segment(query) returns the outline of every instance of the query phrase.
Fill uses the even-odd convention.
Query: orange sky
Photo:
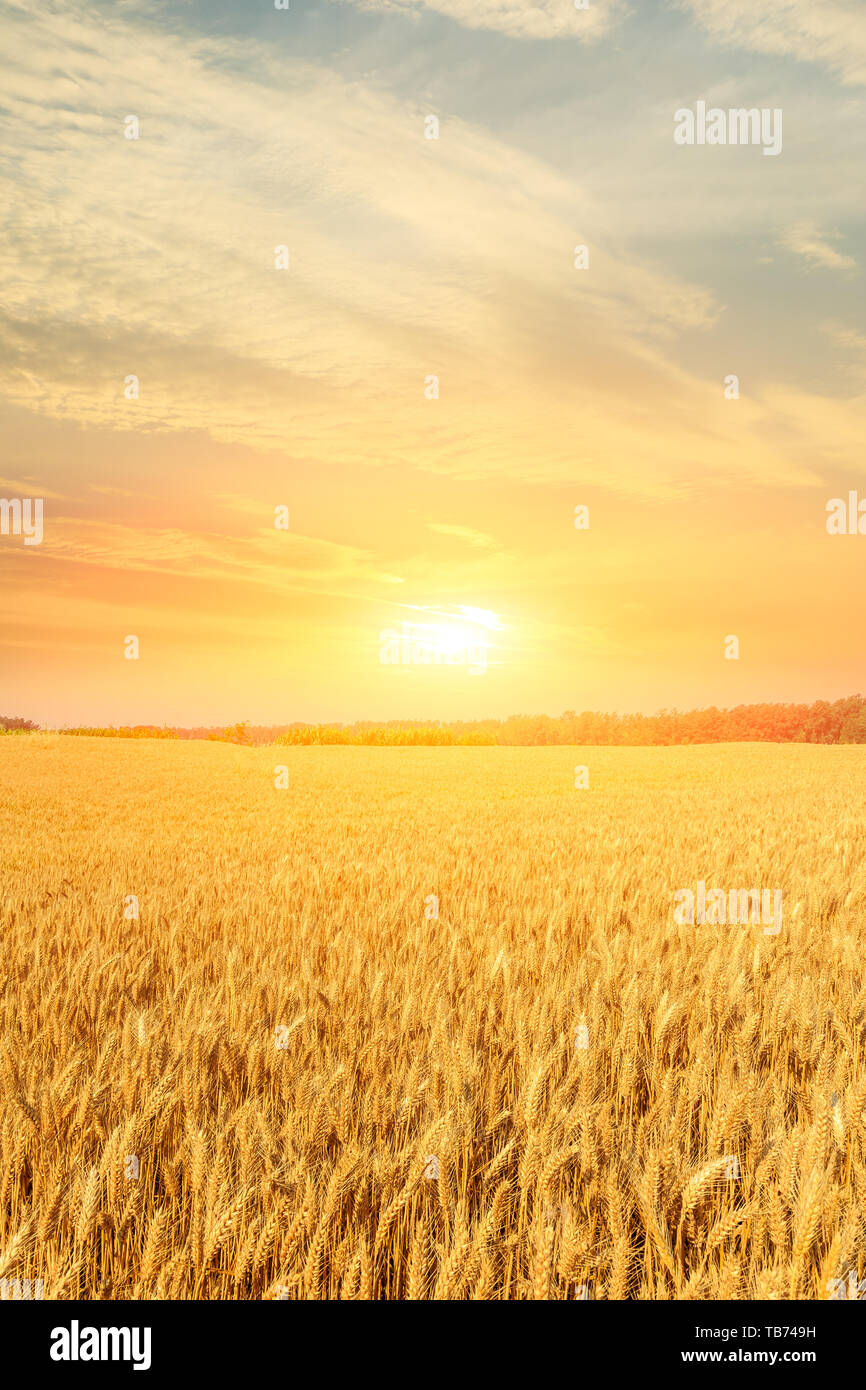
[[[826,502],[861,486],[866,362],[862,268],[862,191],[866,18],[861,6],[696,0],[649,15],[598,2],[585,17],[547,1],[320,3],[253,18],[239,5],[122,9],[86,2],[69,12],[11,3],[0,19],[0,48],[14,56],[5,80],[0,378],[0,497],[44,497],[43,543],[0,534],[2,710],[51,724],[481,716],[578,708],[644,709],[837,696],[862,690],[864,537],[827,535]],[[498,614],[487,667],[383,665],[379,634],[425,610],[452,613],[465,606]],[[784,151],[771,160],[755,148],[678,148],[672,138],[674,110],[697,100],[784,110]],[[740,660],[723,659],[726,635],[739,635]],[[126,635],[139,636],[139,660],[123,659]],[[589,506],[589,530],[574,529],[575,505]],[[574,269],[575,245],[589,246],[589,269]],[[139,140],[123,138],[128,113],[140,118]],[[289,531],[274,529],[276,506],[289,507]],[[740,399],[724,398],[729,373],[740,377]],[[424,138],[429,113],[441,121],[438,141]],[[275,269],[276,246],[288,246],[289,269]],[[124,399],[124,380],[135,374],[140,398]],[[439,399],[426,399],[425,380],[437,376]]]

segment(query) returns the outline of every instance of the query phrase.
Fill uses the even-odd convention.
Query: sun
[[[456,632],[469,627],[480,627],[490,631],[502,631],[506,627],[499,615],[492,610],[470,605],[454,605],[448,606],[403,604],[402,606],[424,614],[431,619],[437,619],[448,624],[457,624]],[[463,629],[459,628],[461,624],[465,625]]]
[[[497,614],[491,610],[461,605],[457,611],[467,620],[492,631],[500,631],[504,630],[505,625]]]
[[[498,614],[491,610],[472,605],[455,605],[446,607],[401,604],[420,616],[403,622],[401,641],[411,655],[407,658],[413,664],[434,665],[467,665],[471,671],[486,670],[491,642],[490,633],[504,630],[505,625]]]

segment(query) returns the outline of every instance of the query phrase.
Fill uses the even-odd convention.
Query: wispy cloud
[[[846,270],[856,268],[857,263],[854,258],[836,250],[831,241],[830,235],[822,232],[814,222],[798,222],[786,230],[780,239],[780,245],[791,252],[803,258],[812,266],[835,270]],[[834,237],[838,240],[838,232]]]
[[[830,321],[821,325],[822,330],[839,346],[855,353],[866,354],[866,335],[847,325],[834,321]]]
[[[394,583],[394,577],[383,572],[377,558],[363,548],[293,533],[257,532],[240,537],[208,532],[193,532],[171,527],[137,526],[92,518],[53,517],[39,555],[47,564],[82,565],[101,571],[160,574],[201,582],[227,581],[258,585],[275,593],[297,590],[328,592],[334,588],[361,593],[371,592],[370,586]],[[15,558],[7,551],[10,565]]]
[[[767,54],[789,56],[801,61],[821,64],[839,76],[845,84],[866,83],[866,10],[860,0],[773,0],[681,0],[698,21],[714,38],[731,46],[750,49]]]
[[[14,479],[0,477],[0,488],[5,489],[8,493],[21,496],[27,496],[33,498],[40,497],[44,499],[61,499],[63,495],[45,487],[39,482],[32,479]]]
[[[866,377],[866,335],[849,325],[836,321],[829,321],[820,325],[821,330],[825,335],[841,352],[840,370],[850,377],[862,384]]]
[[[126,499],[143,499],[154,500],[155,495],[112,485],[91,483],[88,487],[89,491],[102,496]]]
[[[492,30],[520,39],[542,39],[571,37],[592,40],[608,32],[625,8],[623,0],[590,0],[583,8],[577,9],[573,0],[351,0],[363,9],[391,13],[421,15],[425,10],[445,16],[468,28]]]
[[[480,477],[533,467],[540,477],[568,476],[574,455],[564,433],[607,434],[600,470],[616,465],[652,488],[653,462],[634,458],[626,419],[641,391],[655,401],[660,375],[674,383],[664,346],[682,333],[710,328],[721,311],[708,288],[626,254],[591,193],[487,130],[452,118],[437,143],[424,140],[424,108],[310,62],[285,65],[267,44],[161,33],[83,5],[74,13],[25,10],[14,2],[0,18],[0,41],[21,55],[4,97],[8,138],[16,149],[16,179],[5,182],[2,268],[7,285],[0,387],[11,402],[55,419],[122,431],[203,431],[218,440],[282,451],[290,438],[294,455],[365,468],[412,457],[416,467]],[[572,247],[588,235],[575,220],[575,205],[594,232],[592,274],[581,276],[571,265]],[[441,399],[429,408],[422,385],[430,372],[441,376]],[[140,140],[123,138],[126,113],[140,116]],[[274,249],[289,246],[290,270],[275,270]],[[44,226],[55,228],[55,254],[45,257]],[[139,378],[139,398],[123,396],[128,375]],[[501,399],[512,403],[507,426],[502,423]],[[628,403],[623,412],[610,411],[613,395]]]
[[[494,538],[487,534],[462,525],[428,522],[427,529],[435,533],[455,538],[464,541],[472,546],[480,548],[492,548],[495,544]]]
[[[354,469],[404,465],[465,478],[530,476],[540,484],[580,474],[596,484],[668,497],[693,476],[697,456],[708,480],[751,471],[768,483],[803,480],[794,457],[808,457],[812,441],[776,449],[755,398],[730,412],[717,384],[703,381],[685,365],[681,339],[717,327],[725,310],[711,289],[629,250],[621,229],[628,209],[594,199],[592,190],[507,142],[499,133],[444,115],[440,140],[423,139],[425,108],[311,62],[286,64],[267,43],[159,32],[83,4],[74,13],[27,10],[13,2],[0,17],[0,41],[21,56],[4,96],[8,140],[16,149],[16,176],[0,188],[5,214],[0,256],[7,296],[0,357],[0,387],[10,401],[53,419],[123,432],[202,432],[219,441],[269,450]],[[141,119],[141,139],[123,139],[123,118],[132,111]],[[572,268],[573,246],[590,245],[590,271]],[[423,382],[430,373],[440,378],[440,400],[424,401]],[[140,397],[126,401],[122,390],[128,374],[139,376]],[[274,269],[274,247],[289,246],[290,270]],[[582,13],[560,4],[543,8],[547,16]],[[53,256],[45,256],[46,225],[54,227]]]

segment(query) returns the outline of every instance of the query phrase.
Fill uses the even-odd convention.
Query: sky
[[[827,534],[827,502],[865,489],[866,336],[864,288],[866,9],[860,0],[593,0],[581,11],[569,0],[316,0],[195,3],[6,3],[0,4],[0,499],[43,499],[42,543],[0,533],[0,711],[52,725],[277,723],[375,718],[469,718],[573,709],[645,710],[839,697],[864,690],[866,536]],[[699,106],[781,111],[782,146],[676,143],[676,113]],[[383,660],[383,632],[425,638],[427,659]],[[466,659],[483,634],[484,663]]]

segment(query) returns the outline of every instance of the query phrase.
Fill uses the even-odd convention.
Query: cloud
[[[11,495],[23,497],[49,499],[61,499],[64,495],[51,490],[32,480],[11,479],[0,477],[0,488],[4,489]]]
[[[831,70],[847,85],[866,83],[866,11],[861,0],[683,0],[683,4],[715,39],[727,45],[752,49],[766,54],[789,56],[801,61],[819,63]]]
[[[419,16],[426,11],[441,14],[468,28],[495,31],[517,39],[544,39],[570,37],[592,40],[608,33],[623,9],[622,0],[589,0],[584,8],[577,9],[573,0],[508,0],[355,0],[361,9]]]
[[[791,252],[804,258],[810,265],[828,269],[841,270],[856,268],[858,263],[851,257],[837,251],[814,222],[802,221],[787,229],[780,239],[780,245]]]
[[[59,560],[118,570],[158,573],[209,581],[224,579],[255,583],[280,592],[293,587],[312,588],[353,581],[388,583],[391,577],[381,574],[369,553],[357,547],[291,533],[262,532],[240,537],[168,528],[138,527],[96,519],[56,518],[43,544],[42,555],[48,560]]]
[[[847,324],[831,320],[820,325],[820,329],[840,351],[841,359],[838,369],[862,385],[866,377],[866,335]]]
[[[84,454],[83,427],[115,435],[201,437],[344,473],[380,469],[547,484],[580,477],[584,486],[669,500],[701,481],[716,486],[736,475],[759,477],[766,486],[809,484],[822,447],[804,416],[780,446],[767,404],[754,396],[731,409],[717,380],[706,381],[692,366],[694,341],[721,322],[725,309],[711,289],[630,250],[636,217],[622,172],[602,196],[491,130],[444,113],[439,141],[424,139],[425,107],[312,62],[291,61],[266,42],[154,31],[124,13],[81,4],[74,12],[26,9],[12,1],[0,15],[0,44],[20,55],[4,94],[3,131],[16,155],[16,177],[0,182],[0,274],[8,289],[0,322],[0,390],[12,404],[70,427],[70,448]],[[229,469],[207,488],[237,512],[238,475]],[[174,486],[168,461],[144,482],[150,492]],[[574,270],[573,247],[589,244],[590,270]],[[122,136],[127,113],[141,118],[139,141]],[[139,376],[140,397],[129,402],[122,389],[128,374]],[[289,246],[290,270],[274,269],[274,247]],[[439,376],[440,399],[424,400],[424,379]],[[727,212],[736,223],[742,204],[731,191]]]
[[[263,502],[248,494],[222,493],[214,493],[214,499],[228,510],[246,516],[258,518],[261,526],[274,527],[275,505],[273,501]]]
[[[465,526],[440,523],[427,523],[427,529],[435,533],[456,538],[465,541],[472,546],[482,548],[491,548],[496,544],[492,536]]]
[[[657,468],[669,471],[671,449],[648,445],[646,428],[628,425],[642,394],[652,415],[662,379],[675,376],[664,352],[682,333],[710,328],[722,310],[706,287],[629,255],[619,243],[618,212],[594,203],[590,190],[478,125],[444,116],[440,141],[424,140],[425,108],[310,62],[285,63],[272,44],[159,32],[84,3],[75,12],[27,10],[13,1],[0,16],[0,44],[21,55],[4,94],[3,132],[16,150],[16,178],[0,183],[0,273],[8,289],[0,322],[0,389],[11,403],[55,420],[124,433],[201,431],[216,440],[351,468],[402,465],[472,477],[531,473],[540,480],[572,475],[575,436],[597,476],[632,477],[653,492]],[[575,272],[571,255],[592,228],[590,273]],[[140,116],[140,139],[125,140],[122,121],[129,112]],[[424,400],[424,378],[441,376],[441,400]],[[275,270],[274,248],[289,246],[289,270]],[[139,398],[126,400],[124,381],[139,378]]]
[[[850,326],[834,321],[830,321],[821,325],[822,331],[841,347],[852,352],[860,354],[866,354],[866,336]]]
[[[130,594],[141,592],[136,576],[147,575],[151,585],[161,577],[167,582],[166,595],[184,594],[184,605],[195,611],[216,589],[220,594],[241,593],[248,586],[256,587],[260,604],[271,608],[288,595],[305,595],[306,604],[325,598],[383,601],[393,585],[404,581],[383,570],[375,554],[360,547],[310,536],[262,531],[239,536],[169,527],[134,525],[97,518],[61,516],[46,522],[44,541],[39,548],[40,586],[45,592],[67,593],[71,583],[83,594],[91,588],[108,602],[127,607]],[[6,583],[13,589],[27,583],[32,576],[27,553],[5,551]],[[72,579],[72,569],[90,571],[87,578]]]
[[[156,495],[109,485],[90,483],[88,490],[101,496],[114,497],[126,499],[141,499],[154,500]]]

